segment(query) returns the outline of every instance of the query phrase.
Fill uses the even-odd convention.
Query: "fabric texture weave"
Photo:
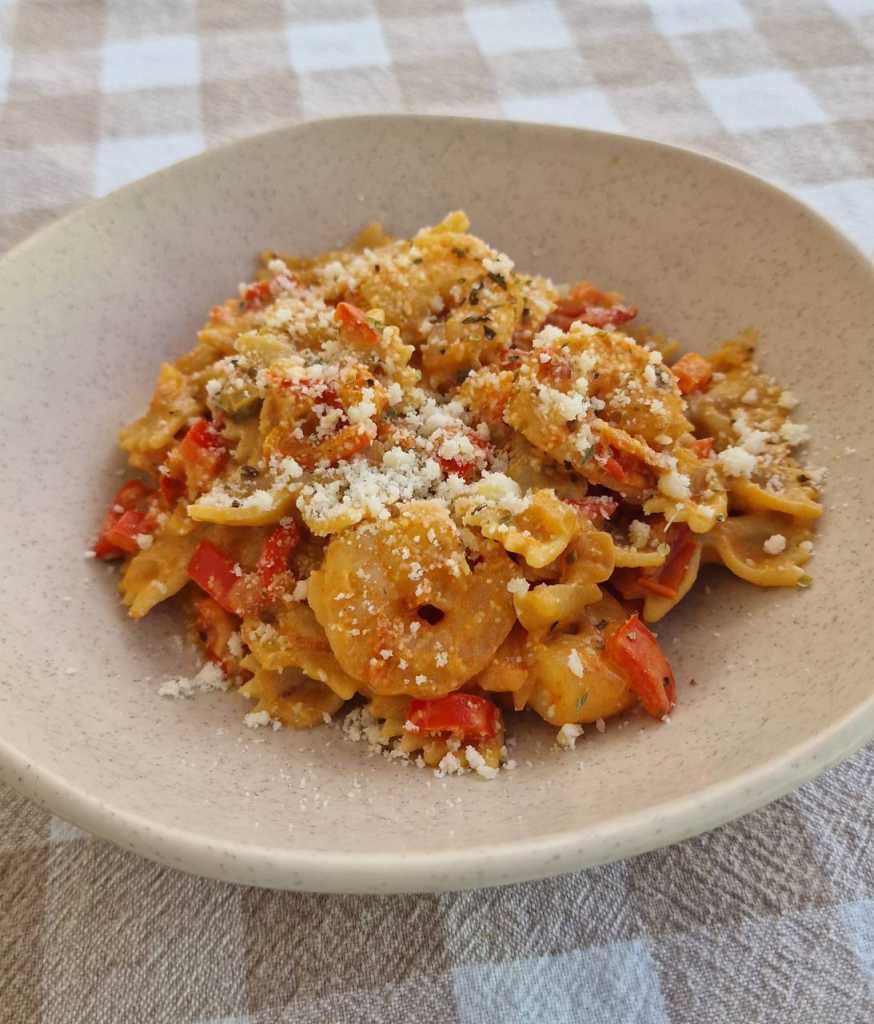
[[[275,893],[199,880],[151,864],[76,830],[5,789],[0,790],[0,1024],[111,1024],[267,1024],[287,1022],[635,1024],[862,1024],[874,1019],[874,745],[799,792],[723,828],[663,851],[554,880],[472,893],[376,898]],[[438,112],[567,123],[653,137],[732,159],[781,184],[824,213],[871,255],[874,248],[874,0],[626,0],[466,3],[459,0],[283,0],[67,0],[0,0],[0,251],[84,200],[220,142],[300,120],[358,111]]]

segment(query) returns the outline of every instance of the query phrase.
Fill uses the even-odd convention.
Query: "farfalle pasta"
[[[306,259],[265,252],[257,278],[211,312],[194,349],[161,370],[147,413],[120,433],[120,442],[139,477],[124,484],[110,505],[93,552],[101,559],[123,559],[120,593],[134,619],[176,595],[212,672],[253,702],[248,721],[308,729],[345,713],[346,731],[446,773],[472,769],[489,778],[508,760],[504,729],[515,714],[533,712],[558,729],[558,743],[571,747],[583,726],[635,708],[665,719],[678,699],[674,674],[651,629],[692,589],[702,564],[715,561],[756,586],[804,587],[815,521],[821,513],[818,473],[801,468],[794,453],[808,433],[789,416],[796,400],[754,364],[754,337],[749,331],[707,356],[689,352],[675,361],[676,343],[635,324],[635,308],[586,282],[562,291],[542,276],[519,273],[510,258],[469,233],[466,216],[456,213],[407,240],[393,240],[374,224],[346,248]]]

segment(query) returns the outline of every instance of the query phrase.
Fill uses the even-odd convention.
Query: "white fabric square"
[[[811,124],[827,123],[829,118],[812,92],[794,75],[785,71],[771,71],[736,77],[702,78],[696,84],[718,118],[729,132],[757,131],[773,128],[788,128]]]
[[[91,144],[83,145],[42,145],[29,149],[0,148],[0,215],[13,215],[37,208],[50,210],[78,200],[89,198],[92,193],[93,148]]]
[[[497,56],[531,50],[563,49],[573,45],[573,41],[559,9],[551,0],[544,2],[529,2],[468,7],[465,12],[467,23],[481,53],[486,56]]]
[[[834,11],[839,15],[846,18],[861,17],[874,13],[874,5],[871,0],[828,0],[829,4]]]
[[[874,178],[861,178],[813,186],[800,187],[793,190],[798,197],[811,206],[832,223],[870,257],[874,259],[874,236],[871,231],[871,225],[874,221]]]
[[[106,43],[102,51],[101,89],[105,92],[117,92],[151,88],[189,86],[198,84],[200,76],[200,62],[198,41],[194,35],[177,35],[173,36],[158,36],[135,41]]]
[[[372,17],[343,21],[302,23],[286,25],[290,64],[299,73],[370,66],[387,67],[391,62],[379,19]]]
[[[518,120],[592,128],[606,131],[621,132],[625,127],[614,111],[606,95],[598,89],[584,88],[571,91],[505,99],[502,103],[503,112],[507,117]]]
[[[103,195],[123,185],[199,152],[204,148],[204,141],[200,132],[162,135],[143,135],[101,140],[97,146],[95,173],[95,195]]]
[[[453,969],[452,975],[458,1015],[462,1024],[505,1024],[509,1021],[544,1021],[556,1022],[585,1021],[589,1024],[668,1024],[657,968],[644,941],[635,940],[590,948],[556,956],[501,963],[487,963]]]
[[[11,70],[12,59],[10,50],[4,46],[0,46],[0,102],[6,102],[8,95],[8,86]]]
[[[845,928],[847,937],[855,952],[867,980],[868,988],[871,998],[874,999],[874,900],[869,899],[842,905],[836,908],[836,916]]]
[[[726,29],[744,29],[752,27],[750,17],[739,0],[649,0],[649,5],[652,10],[656,28],[664,35],[675,35],[708,32]]]
[[[60,842],[66,842],[92,838],[76,826],[59,818],[52,817],[49,824],[50,840],[55,843]]]

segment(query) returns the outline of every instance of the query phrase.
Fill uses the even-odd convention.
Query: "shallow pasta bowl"
[[[278,131],[192,159],[85,207],[22,244],[0,263],[4,500],[0,506],[5,571],[0,578],[0,773],[5,781],[69,820],[148,857],[193,872],[240,882],[324,891],[383,892],[473,887],[549,875],[633,854],[701,832],[775,798],[846,755],[874,734],[873,640],[866,603],[871,572],[863,550],[874,496],[869,393],[874,374],[874,271],[858,252],[818,217],[775,188],[733,167],[665,145],[587,131],[445,118],[372,117],[321,122]],[[658,629],[679,679],[679,705],[669,726],[637,720],[588,734],[573,753],[553,750],[553,731],[532,721],[518,728],[517,769],[489,783],[474,777],[445,779],[374,756],[333,729],[262,734],[242,727],[243,698],[216,694],[181,703],[157,697],[159,682],[193,667],[178,641],[182,628],[170,609],[133,624],[118,603],[112,571],[83,557],[121,462],[114,435],[147,401],[158,364],[189,347],[206,310],[250,275],[255,250],[323,251],[378,218],[394,233],[407,233],[459,206],[471,216],[474,231],[511,254],[519,266],[566,280],[584,275],[638,303],[642,320],[703,351],[749,324],[763,332],[762,363],[803,400],[799,415],[815,432],[809,460],[829,468],[826,504],[807,592],[761,591],[716,572]]]

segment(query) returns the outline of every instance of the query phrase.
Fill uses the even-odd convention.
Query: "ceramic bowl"
[[[560,873],[681,840],[764,804],[847,755],[873,734],[870,531],[874,492],[870,419],[874,358],[874,273],[862,256],[819,217],[774,187],[736,168],[677,148],[598,132],[510,123],[418,117],[365,117],[307,124],[252,138],[177,165],[81,209],[23,243],[0,262],[0,331],[4,499],[0,505],[4,571],[0,577],[0,771],[3,779],[57,814],[142,855],[191,872],[256,885],[325,891],[393,892],[485,886]],[[716,569],[658,630],[679,680],[679,705],[669,726],[637,719],[588,733],[573,753],[553,749],[554,731],[532,720],[517,729],[516,769],[489,783],[475,777],[447,778],[372,756],[331,728],[299,733],[247,729],[243,697],[213,693],[184,703],[157,696],[160,682],[194,666],[173,610],[158,611],[141,623],[128,621],[117,597],[115,571],[84,557],[122,463],[115,432],[148,401],[159,362],[188,348],[207,310],[251,274],[259,247],[311,252],[342,242],[372,218],[403,235],[461,206],[477,231],[521,265],[565,281],[584,275],[638,303],[642,320],[705,352],[749,324],[763,332],[762,364],[803,400],[796,418],[814,430],[808,461],[828,467],[827,504],[812,565],[815,582],[807,592],[755,589]]]

